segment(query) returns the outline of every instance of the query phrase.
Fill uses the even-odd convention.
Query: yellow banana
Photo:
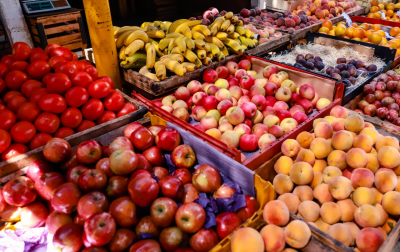
[[[189,72],[193,71],[197,69],[197,67],[194,63],[184,62],[182,64],[186,69],[187,72]]]
[[[241,42],[239,38],[237,39],[232,39],[235,41],[240,44],[241,44]]]
[[[158,45],[159,45],[159,49],[162,50],[163,50],[168,47],[169,44],[171,40],[174,40],[174,38],[165,38],[161,40]]]
[[[160,27],[159,30],[161,30],[165,32],[166,32],[167,28],[165,24],[163,23],[165,22],[159,21],[154,21],[154,24]]]
[[[188,26],[186,27],[190,28],[197,25],[201,24],[203,22],[200,20],[190,20],[192,21],[188,21],[179,25],[175,30],[175,32],[179,33],[180,32],[181,32],[184,26]]]
[[[234,24],[236,24],[239,20],[237,16],[233,16],[231,19],[231,22]]]
[[[141,24],[140,28],[142,28],[149,25],[150,24],[152,23],[150,22],[145,22]]]
[[[149,72],[147,66],[143,66],[139,71],[139,73],[155,81],[160,81],[155,74]]]
[[[249,38],[245,38],[248,42],[249,46],[247,47],[254,48],[255,46],[255,44],[253,40]]]
[[[223,43],[234,50],[235,51],[240,55],[244,54],[243,53],[243,50],[239,43],[231,39],[226,39],[228,40],[224,40]]]
[[[246,45],[244,46],[249,47],[249,43],[247,39],[248,38],[246,38],[242,36],[240,36],[239,39],[242,45]]]
[[[240,45],[243,50],[244,51],[248,49],[248,47],[246,47],[246,46],[242,44],[243,45]]]
[[[237,26],[243,26],[243,21],[242,20],[238,20],[238,22],[234,25]]]
[[[124,50],[127,57],[131,56],[137,52],[138,50],[143,49],[144,45],[144,42],[141,40],[136,40],[134,41],[126,47],[126,49]]]
[[[166,68],[163,62],[161,61],[157,61],[154,66],[156,73],[157,78],[160,78],[158,79],[163,80],[167,78],[166,73]]]
[[[182,54],[185,53],[186,49],[187,49],[185,40],[183,39],[185,38],[179,37],[175,39],[175,44],[178,46],[179,50]]]
[[[147,34],[149,38],[165,38],[165,34],[162,30],[159,30],[155,31],[150,31],[145,33]]]
[[[223,16],[227,19],[229,19],[233,18],[234,15],[233,12],[228,12]]]
[[[217,17],[211,25],[210,24],[210,28],[211,34],[208,36],[212,36],[215,35],[218,31],[219,29],[220,31],[221,26],[223,23],[225,19],[222,17],[218,17],[218,19]]]
[[[176,43],[176,38],[173,38],[175,39],[171,40],[168,46],[168,53],[171,53],[172,50],[176,45],[175,41]]]
[[[168,33],[174,33],[176,29],[179,25],[188,21],[187,19],[180,19],[173,22],[173,23],[169,25]]]
[[[172,48],[171,51],[168,52],[171,54],[181,54],[181,53],[178,47],[176,46]]]
[[[225,56],[224,53],[221,52],[218,57],[217,56],[218,61],[222,61],[225,60]]]
[[[189,27],[188,26],[184,26],[181,32],[184,36],[188,38],[192,38],[192,33]]]
[[[166,21],[162,22],[164,23],[166,30],[165,32],[167,32],[170,27],[172,23],[173,22]]]
[[[147,68],[149,69],[154,67],[156,56],[156,51],[152,43],[147,43],[145,47],[147,55],[147,59],[146,64]]]
[[[125,46],[122,46],[121,50],[120,48],[119,57],[120,60],[125,60],[126,59],[125,50],[126,47]]]
[[[204,59],[206,57],[206,53],[208,53],[204,50],[202,49],[198,49],[197,48],[196,53],[199,59]]]
[[[184,57],[180,54],[169,54],[167,55],[166,55],[160,58],[160,60],[167,59],[171,59],[179,62],[180,63],[184,62]]]
[[[206,44],[205,43],[203,40],[196,40],[198,39],[194,40],[195,46],[197,49],[204,49]]]
[[[150,43],[154,46],[156,53],[159,57],[164,56],[164,54],[159,48],[159,44],[154,40],[150,38],[149,39],[149,43]]]
[[[168,35],[167,33],[165,37],[167,38],[171,38],[184,37],[184,35],[180,33],[169,33]]]
[[[114,30],[114,37],[116,38],[120,36],[127,31],[132,31],[141,30],[140,27],[134,26],[126,26],[128,27],[124,27],[117,29],[119,30]]]
[[[227,38],[228,36],[228,34],[224,32],[219,32],[214,36],[220,40],[223,40]]]
[[[228,19],[224,21],[221,26],[219,30],[224,31],[226,31],[231,24],[231,21]]]
[[[197,31],[193,30],[192,31],[192,38],[196,40],[200,40],[205,41],[205,36],[201,33]]]
[[[160,60],[165,64],[166,68],[178,75],[181,76],[183,76],[186,72],[186,68],[177,61],[170,59],[165,58]]]
[[[211,59],[211,61],[214,57],[214,56],[210,51],[208,54],[207,52],[207,57]]]
[[[192,28],[192,32],[195,31],[196,31],[204,35],[205,36],[210,36],[211,33],[209,28],[207,26],[203,25],[197,25]]]
[[[212,59],[208,57],[207,57],[203,59],[202,62],[203,64],[207,66],[210,65],[211,65],[212,61]]]
[[[245,36],[248,38],[254,38],[254,34],[249,30],[250,29],[244,28],[245,32]]]
[[[254,38],[255,39],[252,39],[256,47],[258,44],[258,40]]]
[[[148,41],[148,36],[144,31],[140,30],[137,30],[133,32],[125,39],[124,44],[125,46],[129,46],[133,41],[137,40],[141,40],[145,43],[149,42]]]
[[[191,50],[194,50],[196,47],[195,42],[190,38],[189,37],[185,37],[184,39],[186,43],[186,47]]]
[[[224,46],[221,50],[220,48],[221,54],[222,52],[225,56],[225,57],[229,56],[229,52],[227,48]]]
[[[211,52],[211,48],[209,44],[207,43],[205,43],[205,47],[204,48],[206,52]]]
[[[224,45],[218,38],[214,37],[208,37],[207,36],[206,41],[215,45],[219,48],[222,48]]]
[[[208,45],[209,45],[211,49],[211,53],[212,53],[214,57],[219,57],[217,56],[221,53],[220,52],[219,48],[215,45],[211,43],[208,43]]]
[[[146,26],[141,28],[143,31],[148,32],[154,32],[158,31],[158,29],[152,25],[148,25]]]
[[[187,49],[186,50],[184,54],[181,54],[190,62],[196,64],[196,66],[200,66],[201,65],[201,61],[200,60],[195,53],[194,54],[191,50]]]
[[[233,39],[238,39],[240,36],[240,34],[236,32],[232,32],[234,33],[228,34],[228,38]]]
[[[155,21],[155,23],[154,21],[152,25],[157,29],[160,30],[162,29],[162,27],[160,23]]]
[[[234,33],[235,29],[235,26],[232,24],[231,24],[226,31],[229,35],[230,34]]]
[[[116,40],[116,44],[117,48],[120,48],[124,46],[124,43],[125,39],[134,31],[127,31],[125,32],[119,36]]]
[[[126,58],[124,62],[123,60],[119,65],[125,69],[134,68],[140,68],[146,65],[146,62],[147,56],[145,53],[141,52],[138,52],[133,55],[129,57]]]
[[[245,36],[245,31],[243,27],[241,26],[235,26],[235,32],[236,32],[241,36]]]

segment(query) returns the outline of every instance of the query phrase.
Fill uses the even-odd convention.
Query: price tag
[[[346,27],[350,27],[352,23],[352,21],[350,17],[349,17],[347,13],[344,12],[340,15],[343,16],[346,21]]]
[[[381,18],[382,20],[386,20],[386,17],[384,12],[380,11],[378,12],[381,13]]]
[[[400,16],[400,10],[396,12],[397,16]]]
[[[395,37],[390,36],[390,34],[385,31],[384,32],[385,34],[387,39],[392,39]]]

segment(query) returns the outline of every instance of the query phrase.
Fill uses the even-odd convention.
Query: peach
[[[346,119],[348,116],[347,109],[341,106],[336,106],[330,111],[330,115],[335,117],[337,118],[341,118]]]
[[[285,239],[285,235],[282,229],[282,228],[279,227],[275,225],[270,224],[261,229],[260,233],[263,239],[266,251],[282,251],[285,247],[286,244]]]
[[[279,226],[285,226],[289,221],[290,217],[288,208],[284,202],[277,200],[272,200],[274,201],[269,201],[265,206],[263,212],[263,217],[265,221],[269,224],[273,224]]]
[[[221,132],[217,129],[213,128],[214,129],[210,129],[205,132],[207,134],[219,140],[221,136]]]
[[[350,150],[349,150],[346,155],[346,161],[349,166],[353,168],[364,168],[368,162],[368,158],[367,153],[362,149],[358,148],[354,148]]]
[[[373,139],[368,135],[362,134],[361,134],[354,137],[353,142],[353,147],[355,148],[359,148],[363,149],[366,153],[368,153],[372,150],[374,143]]]
[[[329,123],[328,120],[327,120],[323,118],[318,118],[314,120],[313,123],[313,130],[319,123],[324,122]]]
[[[373,191],[374,197],[374,203],[381,203],[382,201],[383,195],[382,193],[377,190],[379,189],[377,189],[373,187],[374,188],[371,188],[372,193]]]
[[[252,228],[248,227],[244,227],[239,229],[233,234],[231,241],[231,245],[230,248],[232,252],[245,252],[250,251],[259,252],[263,252],[265,251],[265,247],[263,239],[260,233],[256,230]]]
[[[361,130],[359,134],[362,135],[367,135],[371,137],[373,141],[374,146],[375,145],[377,141],[379,134],[376,130],[375,128],[363,128],[365,129]]]
[[[382,229],[387,233],[388,233],[393,229],[397,222],[393,219],[392,218],[388,218],[385,223],[386,224],[382,225]]]
[[[329,228],[328,233],[330,236],[348,246],[352,243],[352,235],[349,227],[341,223],[336,223]]]
[[[346,153],[343,151],[339,150],[335,150],[331,152],[327,158],[327,162],[329,166],[334,166],[342,170],[346,169],[347,165],[346,158]]]
[[[331,225],[325,222],[320,218],[314,223],[317,225],[318,229],[319,229],[323,232],[327,233],[329,229],[331,226]]]
[[[324,119],[328,121],[330,125],[331,124],[332,126],[332,123],[335,119],[336,121],[336,118],[332,116],[325,116]]]
[[[314,128],[314,132],[317,138],[320,137],[326,139],[327,139],[331,138],[333,134],[333,130],[331,124],[330,126],[329,122],[319,122]]]
[[[314,222],[319,218],[320,214],[320,208],[318,204],[316,202],[312,201],[304,201],[302,202],[301,202],[298,208],[298,213],[300,217],[301,218],[306,221],[309,222]]]
[[[383,208],[388,214],[396,216],[396,215],[400,215],[400,192],[395,191],[391,191],[384,194],[382,200],[382,206]]]
[[[275,188],[276,193],[281,195],[285,193],[291,192],[293,190],[293,186],[294,186],[292,181],[288,175],[281,174],[277,174],[274,178],[273,181],[273,185]]]
[[[294,189],[292,193],[297,196],[300,200],[302,202],[308,200],[313,200],[313,191],[311,187],[306,185],[302,185],[304,186],[298,186]]]
[[[378,161],[378,157],[373,154],[369,153],[367,153],[368,159],[368,161],[365,167],[365,168],[369,170],[373,173],[377,173],[375,172],[379,169],[380,165]]]
[[[285,229],[285,239],[287,244],[292,247],[295,248],[299,249],[305,247],[308,243],[311,237],[311,233],[310,229],[306,223],[300,220],[295,220],[291,222],[290,222]],[[250,251],[252,250],[247,250]]]
[[[395,175],[400,176],[400,165],[397,167],[393,168],[393,171],[397,174]]]
[[[310,184],[311,188],[314,189],[318,186],[322,184],[323,182],[323,173],[319,172],[314,172],[313,180]]]
[[[352,195],[352,198],[354,202],[358,207],[364,204],[370,204],[370,205],[374,204],[374,200],[375,200],[373,192],[369,189],[371,188],[363,187],[358,187],[354,192]]]
[[[391,170],[386,170],[380,169],[376,172],[374,182],[375,183],[375,187],[383,194],[387,192],[391,191],[396,187],[398,182],[396,174]]]
[[[394,149],[398,149],[399,147],[399,140],[397,138],[389,136],[381,136],[383,137],[378,137],[378,138],[375,145],[375,149],[379,152],[380,148],[384,147],[385,146],[390,146],[396,148]]]
[[[313,173],[314,173],[312,168],[311,165],[305,162],[297,162],[292,165],[289,172],[290,178],[293,182],[294,183],[298,185],[305,185],[310,183],[313,179]]]
[[[300,145],[296,140],[292,139],[288,139],[284,141],[281,146],[281,151],[285,156],[292,157],[296,156],[299,153],[300,149]]]
[[[329,155],[332,150],[331,145],[326,139],[322,138],[316,138],[311,142],[310,149],[314,154],[317,159],[321,159],[325,158]]]
[[[309,163],[312,167],[314,165],[315,161],[315,157],[313,152],[308,149],[301,149],[297,155],[296,162],[301,162],[301,161]]]
[[[376,228],[374,228],[368,227],[361,230],[360,230],[356,236],[356,241],[357,247],[360,251],[364,252],[365,251],[372,251],[370,252],[378,251],[381,245],[383,244],[384,240],[382,233]]]
[[[360,132],[364,127],[365,123],[364,124],[364,120],[360,115],[356,114],[350,114],[345,120],[345,129],[350,131],[356,133]]]
[[[375,206],[379,212],[381,216],[381,224],[380,222],[379,226],[383,226],[386,222],[389,216],[388,217],[388,213],[386,213],[386,212],[383,208],[381,204],[377,203],[379,204],[376,204]]]
[[[333,225],[333,224],[338,222],[341,218],[341,209],[339,205],[333,202],[326,202],[324,203],[323,203],[320,209],[320,214],[323,221],[329,224]]]
[[[353,221],[354,219],[354,213],[357,208],[357,207],[351,199],[346,199],[337,201],[337,202],[341,210],[341,221],[346,222]]]
[[[297,252],[297,250],[291,248],[287,248],[282,251],[283,252]]]
[[[381,222],[381,216],[378,210],[378,209],[373,206],[368,204],[365,204],[357,208],[354,214],[354,218],[357,224],[362,227],[364,228],[369,227],[378,227]]]
[[[359,187],[366,187],[371,188],[374,182],[374,176],[373,172],[368,169],[364,168],[358,168],[353,171],[351,177],[352,185],[355,189]]]
[[[367,154],[371,154],[377,157],[377,153],[378,154],[375,148],[372,148],[370,152],[370,153]]]
[[[342,176],[342,171],[338,168],[334,166],[328,166],[324,169],[323,173],[323,177],[324,183],[328,184],[332,179],[338,176]]]
[[[345,177],[351,180],[352,172],[356,169],[354,169],[350,167],[347,167],[349,168],[343,170],[342,172],[344,177]]]
[[[397,179],[398,177],[398,182],[394,190],[395,191],[400,192],[400,182],[399,178],[400,178],[398,175]]]
[[[305,148],[309,148],[310,145],[313,139],[312,134],[306,131],[303,131],[296,137],[296,141],[300,144],[300,147]]]
[[[329,186],[329,190],[331,193],[332,197],[338,200],[342,200],[348,198],[352,190],[351,181],[348,179],[342,176],[337,176],[330,181],[328,185]]]
[[[350,244],[350,246],[354,246],[355,244],[355,240],[356,236],[360,230],[360,228],[353,222],[346,222],[342,224],[346,225],[349,228],[351,232],[352,240]]]
[[[365,122],[364,127],[365,128],[371,128],[375,129],[375,127],[372,123],[368,122]]]
[[[395,148],[390,146],[382,146],[378,151],[378,160],[381,165],[382,166],[386,168],[390,168],[390,169],[398,167],[400,164],[400,154],[398,150],[398,149]]]
[[[320,172],[322,173],[324,169],[328,166],[326,161],[323,159],[318,159],[320,160],[316,159],[313,168],[314,172]]]
[[[291,167],[293,164],[293,160],[289,157],[285,156],[281,156],[276,162],[274,165],[274,170],[279,174],[289,175],[289,171]]]
[[[381,227],[376,228],[380,231],[383,237],[384,241],[387,239],[387,234],[385,230]]]
[[[337,118],[331,122],[331,125],[334,132],[338,131],[343,130],[345,129],[344,125],[345,119],[341,118]]]
[[[335,132],[332,137],[332,146],[337,150],[347,151],[351,149],[353,144],[353,137],[351,133],[345,130],[340,130],[342,131]]]
[[[320,184],[315,188],[313,192],[313,196],[318,200],[320,204],[323,204],[327,202],[332,202],[333,200],[332,196],[328,188],[328,184]]]
[[[292,193],[285,193],[281,195],[276,199],[285,203],[285,204],[288,208],[290,213],[296,214],[298,210],[298,207],[300,203],[300,201],[299,197]]]

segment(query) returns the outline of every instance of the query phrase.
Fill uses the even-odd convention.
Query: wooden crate
[[[58,44],[71,50],[83,50],[87,48],[87,38],[84,27],[80,9],[71,8],[71,9],[48,13],[43,13],[31,15],[26,15],[27,23],[31,33],[34,44],[44,49],[49,44]]]

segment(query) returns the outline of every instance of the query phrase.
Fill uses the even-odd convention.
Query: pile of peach
[[[371,5],[370,13],[368,13],[367,17],[370,18],[380,19],[389,21],[398,22],[400,21],[399,17],[396,13],[395,9],[399,9],[400,7],[400,3],[395,4],[393,3],[387,3],[383,1],[381,2],[383,3],[379,3],[379,0],[372,0],[371,3],[370,1]],[[385,15],[384,17],[380,12],[380,11],[384,13]]]
[[[348,246],[354,246],[360,251],[377,251],[396,222],[393,217],[400,215],[400,186],[397,175],[400,175],[400,163],[399,142],[397,138],[382,135],[369,123],[365,123],[362,117],[357,114],[348,115],[345,108],[337,106],[332,109],[330,116],[314,120],[314,133],[304,132],[300,133],[295,140],[289,139],[283,142],[281,149],[283,155],[275,163],[274,168],[277,174],[273,181],[276,193],[279,194],[278,200],[284,202],[289,211]],[[274,216],[277,219],[289,218],[284,210]]]

